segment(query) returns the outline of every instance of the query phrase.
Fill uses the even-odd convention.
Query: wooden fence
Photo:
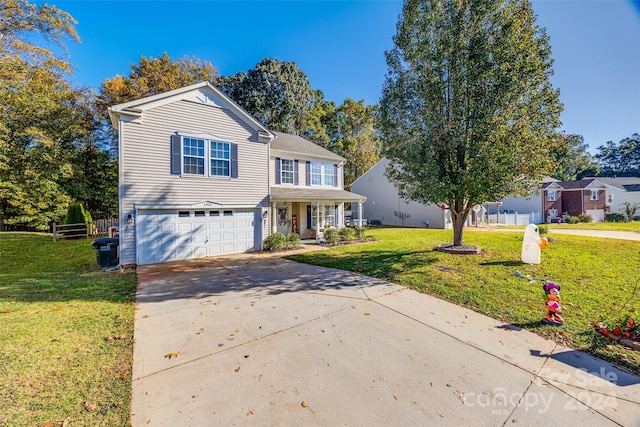
[[[71,224],[58,224],[54,222],[52,226],[53,232],[53,237],[54,241],[67,238],[84,238],[104,236],[109,236],[109,231],[111,227],[118,227],[118,218],[109,218],[107,219],[99,219],[87,224],[83,223]]]

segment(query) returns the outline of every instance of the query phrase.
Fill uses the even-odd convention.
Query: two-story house
[[[300,137],[272,132],[211,84],[203,82],[186,87],[110,107],[109,114],[119,136],[119,186],[120,264],[146,264],[260,250],[264,238],[276,231],[290,232],[296,230],[304,237],[316,235],[315,230],[328,226],[343,226],[343,202],[363,202],[365,198],[342,190],[342,167],[344,159]]]
[[[605,185],[597,179],[592,178],[583,180],[548,182],[542,184],[543,222],[553,222],[566,212],[570,215],[575,216],[585,213],[589,215],[597,222],[602,222],[608,209],[606,202],[606,194]]]

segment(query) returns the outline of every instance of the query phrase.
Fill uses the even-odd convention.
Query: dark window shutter
[[[299,162],[298,160],[294,160],[294,185],[296,185],[296,187],[299,183],[299,172],[298,170],[299,166]]]
[[[275,160],[276,164],[275,166],[276,180],[276,184],[281,184],[281,160],[280,158],[276,158]]]
[[[310,161],[306,161],[305,169],[306,177],[306,184],[307,186],[311,186],[311,163]]]
[[[307,229],[310,229],[311,227],[312,222],[311,221],[311,205],[307,205]]]
[[[334,226],[337,227],[338,227],[338,209],[338,205],[335,205],[334,208]]]
[[[171,135],[171,174],[181,174],[181,137],[178,135]]]
[[[238,145],[234,143],[230,144],[231,154],[231,165],[230,163],[231,171],[231,178],[238,178]]]
[[[338,179],[338,165],[334,164],[334,187],[338,187],[339,186]]]

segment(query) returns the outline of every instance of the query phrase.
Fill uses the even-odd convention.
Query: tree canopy
[[[570,135],[560,134],[561,142],[553,156],[556,166],[551,176],[556,179],[564,181],[578,180],[588,176],[596,176],[600,171],[598,163],[595,157],[588,152],[588,146],[581,135],[569,134]]]
[[[610,140],[604,145],[598,147],[599,152],[596,156],[600,163],[602,169],[601,174],[604,176],[640,176],[640,134],[634,132],[634,134],[621,140],[618,144]]]
[[[463,224],[474,205],[504,197],[509,194],[517,195],[528,194],[553,167],[549,161],[550,155],[560,142],[556,131],[562,109],[558,91],[553,89],[549,79],[553,72],[550,46],[545,30],[537,26],[531,5],[527,0],[490,0],[479,2],[456,0],[405,0],[394,38],[395,47],[386,53],[388,70],[381,101],[381,128],[384,138],[383,152],[391,161],[387,174],[403,197],[423,203],[445,203],[450,210],[454,229],[453,245],[462,245]]]

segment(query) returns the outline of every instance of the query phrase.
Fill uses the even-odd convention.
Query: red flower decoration
[[[607,334],[607,330],[603,327],[600,328],[601,333],[606,335]]]
[[[625,337],[629,338],[630,337],[630,333],[627,331],[626,331],[623,333]]]
[[[613,334],[616,336],[620,336],[621,334],[621,330],[619,328],[615,328],[614,330],[613,328]]]

